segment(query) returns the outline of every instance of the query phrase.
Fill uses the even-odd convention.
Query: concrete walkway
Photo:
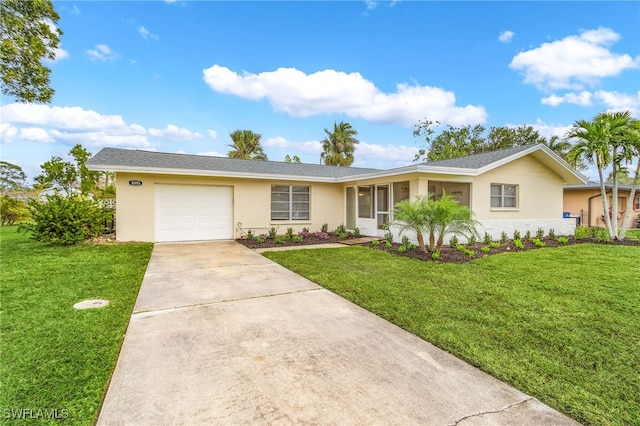
[[[573,425],[572,420],[426,342],[232,241],[202,243],[156,244],[136,304],[117,365],[98,420],[99,425],[313,424],[368,425]]]

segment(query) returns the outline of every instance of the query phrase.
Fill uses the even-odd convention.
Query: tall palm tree
[[[621,138],[628,126],[630,115],[617,113],[600,113],[592,121],[582,120],[576,121],[565,137],[577,141],[567,155],[568,161],[575,166],[580,160],[596,165],[598,171],[606,229],[611,238],[617,238],[617,221],[612,224],[609,212],[609,204],[605,188],[604,169],[618,161],[618,148]],[[612,212],[617,205],[617,194],[613,193]],[[615,180],[615,166],[614,168],[614,182]]]
[[[325,128],[324,131],[328,137],[322,141],[323,151],[321,158],[325,165],[346,166],[350,166],[354,160],[355,145],[360,142],[355,138],[358,132],[349,124],[341,121],[340,123],[334,122],[334,128],[332,132]]]
[[[636,167],[634,175],[631,179],[631,192],[627,204],[625,213],[619,233],[619,236],[622,240],[625,236],[630,214],[632,209],[636,194],[637,187],[640,182],[640,120],[636,119],[630,119],[627,133],[621,148],[621,157],[622,161],[629,163],[635,160],[636,162]]]
[[[264,152],[260,144],[261,135],[253,132],[250,130],[235,130],[229,134],[234,144],[228,145],[233,150],[228,152],[228,157],[231,158],[245,159],[260,160],[268,160],[267,156]]]

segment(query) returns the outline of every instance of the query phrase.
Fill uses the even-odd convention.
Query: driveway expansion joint
[[[211,302],[200,303],[178,306],[168,308],[148,309],[132,312],[132,317],[159,312],[166,312],[177,311],[190,308],[221,304],[224,303],[265,298],[288,295],[325,290],[326,289],[320,287],[318,288],[312,288],[288,292],[277,293],[245,297],[241,298],[220,300]]]
[[[457,426],[462,422],[471,418],[482,416],[482,415],[493,414],[504,412],[512,408],[526,403],[535,399],[532,397],[528,397],[521,401],[516,402],[506,406],[500,409],[492,411],[488,411],[472,414],[465,416],[458,420],[454,422],[451,426]]]

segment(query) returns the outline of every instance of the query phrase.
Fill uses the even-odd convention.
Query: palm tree
[[[250,130],[236,130],[229,134],[234,144],[228,145],[228,146],[234,149],[227,154],[229,158],[260,160],[268,160],[267,156],[264,152],[260,144],[261,135],[253,132]]]
[[[432,202],[434,224],[435,232],[438,236],[436,247],[442,248],[446,234],[462,235],[469,237],[470,235],[479,236],[477,230],[478,222],[473,219],[473,214],[468,206],[460,205],[454,196],[444,192],[439,199]]]
[[[354,160],[355,145],[360,142],[355,138],[358,132],[348,123],[342,122],[338,123],[334,122],[334,128],[332,132],[325,128],[324,131],[328,136],[322,141],[323,151],[321,155],[321,160],[324,160],[324,165],[346,166],[350,166]]]
[[[390,225],[399,227],[400,234],[406,231],[410,231],[415,232],[419,247],[424,253],[428,252],[424,239],[424,233],[427,232],[433,237],[433,219],[432,221],[433,212],[431,207],[432,198],[432,194],[427,195],[417,195],[415,201],[407,200],[401,201],[395,204],[393,215],[394,220]],[[434,243],[430,243],[431,249]]]
[[[609,205],[605,188],[604,169],[613,164],[614,166],[613,175],[614,183],[616,180],[616,168],[615,163],[619,163],[618,147],[621,142],[621,137],[628,127],[630,117],[628,113],[600,113],[592,121],[582,120],[576,121],[565,137],[578,140],[567,155],[568,161],[575,166],[582,160],[591,164],[595,164],[598,170],[606,229],[611,238],[617,238],[617,220],[613,225],[609,212]],[[612,202],[612,214],[617,214],[617,186],[614,184],[615,189]]]
[[[628,223],[631,210],[632,210],[637,188],[640,181],[640,120],[636,119],[630,119],[627,133],[622,146],[621,158],[624,162],[629,163],[635,159],[636,163],[636,167],[633,178],[628,175],[632,186],[630,195],[627,203],[626,210],[619,233],[619,238],[624,239]]]

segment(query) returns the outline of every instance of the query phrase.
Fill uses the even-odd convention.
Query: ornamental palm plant
[[[424,233],[427,232],[433,236],[433,212],[431,207],[432,195],[428,195],[417,195],[415,201],[407,200],[401,201],[395,204],[393,214],[394,220],[390,225],[399,227],[400,234],[409,231],[415,232],[419,247],[425,254],[428,250],[425,244],[424,237]]]

